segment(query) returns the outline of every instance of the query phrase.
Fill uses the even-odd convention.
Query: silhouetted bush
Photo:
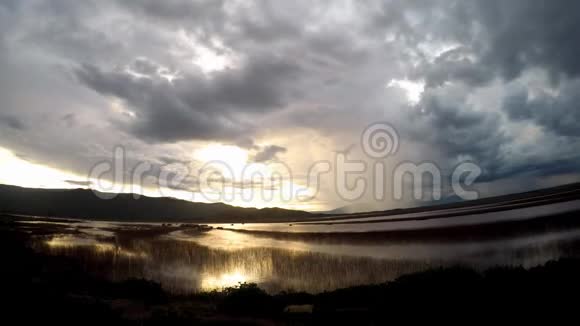
[[[254,316],[271,316],[280,312],[283,307],[277,306],[273,297],[268,294],[254,283],[241,283],[237,286],[233,287],[229,287],[224,290],[225,295],[219,307],[220,310],[230,314]]]
[[[167,296],[160,284],[155,282],[141,279],[130,279],[118,284],[114,289],[114,295],[119,298],[136,299],[141,300],[148,304],[158,303],[162,303],[167,300]]]

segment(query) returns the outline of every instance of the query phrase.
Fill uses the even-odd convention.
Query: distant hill
[[[403,207],[390,208],[386,209],[385,206],[393,204],[391,203],[369,202],[352,204],[336,208],[332,210],[321,212],[323,214],[335,215],[367,213],[372,212],[387,212],[395,210],[421,209],[426,207],[430,209],[435,207],[439,207],[443,205],[459,204],[466,201],[455,195],[453,195],[439,200],[427,201],[405,202]],[[476,201],[469,201],[470,204]],[[498,196],[493,198],[499,198]]]
[[[580,199],[580,183],[572,183],[553,187],[533,190],[524,192],[484,198],[473,200],[463,200],[456,196],[450,197],[442,201],[436,202],[431,202],[406,208],[398,208],[386,210],[368,210],[366,204],[356,204],[340,207],[334,210],[323,212],[329,218],[350,218],[380,216],[386,216],[424,212],[431,212],[459,208],[476,208],[480,206],[492,205],[494,206],[515,204],[532,206],[540,202],[549,203]]]
[[[261,209],[237,207],[221,203],[199,203],[165,197],[157,198],[142,196],[136,200],[132,194],[119,194],[113,199],[104,200],[96,196],[92,190],[82,189],[35,189],[4,185],[0,185],[0,212],[17,214],[101,220],[120,221],[193,222],[191,223],[265,221],[304,219],[316,216],[308,212],[275,208],[265,208]]]
[[[383,206],[387,206],[387,203],[357,203],[356,204],[352,204],[344,206],[339,207],[332,210],[322,212],[323,214],[336,215],[351,214],[368,212],[377,211],[381,211],[382,209],[376,207],[380,204]]]

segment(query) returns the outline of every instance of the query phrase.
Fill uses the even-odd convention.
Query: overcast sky
[[[337,151],[346,151],[352,159],[364,159],[359,141],[361,132],[371,123],[384,121],[396,128],[400,137],[400,151],[386,163],[391,166],[403,161],[436,163],[445,173],[464,160],[474,161],[484,170],[476,185],[484,196],[578,181],[580,155],[580,1],[491,0],[471,1],[242,1],[0,0],[0,182],[42,187],[87,186],[88,171],[98,162],[110,159],[116,145],[127,149],[127,171],[143,160],[157,167],[180,161],[195,170],[207,160],[221,159],[235,163],[281,161],[291,167],[298,185],[314,161],[331,160]],[[345,204],[333,193],[328,179],[312,203],[246,203],[246,206],[279,206],[327,210]],[[180,190],[196,192],[194,177],[180,186]],[[406,206],[389,200],[376,205],[387,207]]]

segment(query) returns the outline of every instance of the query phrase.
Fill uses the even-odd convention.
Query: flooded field
[[[408,221],[402,221],[402,216],[390,216],[391,222],[380,218],[359,221],[341,220],[300,223],[238,224],[219,224],[208,226],[189,224],[125,223],[46,219],[41,217],[15,217],[20,229],[33,235],[33,246],[36,250],[55,255],[71,256],[81,259],[87,272],[105,276],[113,280],[120,280],[137,277],[158,281],[167,289],[176,293],[187,293],[225,288],[245,282],[255,283],[272,293],[288,290],[297,291],[318,292],[357,285],[379,283],[392,280],[401,275],[436,267],[463,265],[480,269],[501,265],[533,267],[550,260],[578,255],[580,244],[580,225],[575,217],[580,205],[578,200],[492,212],[471,212],[463,208],[465,215],[421,220],[416,217],[429,217],[429,213],[407,214]],[[430,214],[440,216],[447,212],[437,211]]]

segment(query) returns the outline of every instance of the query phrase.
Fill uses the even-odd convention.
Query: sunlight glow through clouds
[[[216,54],[215,52],[207,48],[203,47],[197,47],[196,50],[197,54],[195,59],[193,61],[205,74],[209,73],[213,71],[217,71],[225,69],[228,65],[229,61],[226,56]]]
[[[132,118],[136,118],[136,113],[126,108],[125,107],[121,101],[117,99],[116,99],[111,102],[110,107],[111,111],[116,114],[122,115],[126,117]]]
[[[193,154],[193,158],[203,165],[202,170],[213,170],[220,173],[224,180],[200,184],[201,189],[208,197],[204,200],[212,202],[219,201],[236,206],[261,208],[268,207],[291,207],[299,209],[316,209],[315,205],[307,201],[300,202],[296,196],[314,197],[316,193],[306,185],[300,184],[290,167],[281,162],[253,162],[250,158],[250,153],[246,150],[236,146],[217,144],[211,144],[197,150]]]
[[[0,183],[5,184],[17,185],[22,187],[61,188],[80,188],[81,186],[71,184],[66,182],[66,180],[85,180],[76,175],[38,164],[31,163],[18,157],[8,150],[0,148]]]
[[[223,289],[228,287],[232,287],[248,281],[248,278],[239,271],[235,271],[231,273],[225,273],[218,276],[210,275],[205,275],[202,280],[201,288],[207,290],[218,290]]]
[[[91,186],[66,181],[85,182],[88,177],[29,162],[16,156],[9,150],[0,148],[0,184],[16,185],[21,187],[66,189],[85,188],[94,188],[106,192],[134,193],[152,197],[172,197],[195,202],[213,202],[197,192],[166,188],[147,188],[137,184],[114,184],[108,179],[91,180]],[[311,209],[310,203],[289,202],[283,199],[288,196],[287,192],[302,189],[304,194],[310,194],[309,189],[299,185],[290,180],[282,180],[272,189],[267,189],[268,185],[266,182],[266,189],[261,189],[261,183],[254,188],[250,186],[245,188],[228,184],[222,190],[231,195],[232,200],[225,203],[232,205],[246,207],[256,207],[291,206],[298,205],[294,208]],[[210,145],[201,149],[193,155],[204,163],[211,161],[224,161],[233,171],[234,182],[241,184],[249,180],[244,180],[244,169],[248,166],[266,178],[272,174],[274,170],[271,165],[259,164],[248,164],[248,151],[235,146],[217,145]]]
[[[247,151],[236,146],[215,144],[217,145],[209,145],[198,150],[194,153],[194,157],[205,164],[215,161],[225,163],[231,170],[235,178],[241,178],[244,169],[248,162],[248,153]],[[227,171],[221,171],[226,175]]]
[[[221,41],[217,39],[212,39],[211,41],[214,49],[203,45],[185,31],[180,31],[177,35],[176,47],[172,52],[176,55],[183,58],[190,58],[191,62],[195,65],[205,74],[209,76],[210,73],[216,71],[220,71],[235,65],[235,58],[229,49],[223,45]]]
[[[387,87],[397,87],[403,89],[406,93],[408,101],[412,104],[417,104],[420,100],[425,88],[425,83],[423,82],[412,81],[407,79],[393,79],[388,83]]]

